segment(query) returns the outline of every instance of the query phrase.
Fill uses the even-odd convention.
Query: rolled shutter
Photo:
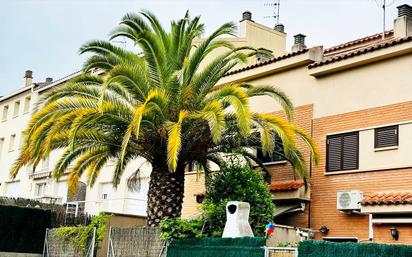
[[[336,171],[341,170],[342,154],[342,139],[339,135],[339,137],[331,137],[327,139],[327,171]]]
[[[394,126],[390,126],[381,128],[376,128],[375,131],[375,148],[381,148],[385,147],[398,146],[398,125]]]
[[[329,172],[333,171],[350,170],[358,169],[359,143],[359,132],[352,132],[343,134],[330,136],[327,137],[327,160],[326,171]]]

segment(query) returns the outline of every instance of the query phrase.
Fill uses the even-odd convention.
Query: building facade
[[[317,143],[320,153],[320,162],[317,166],[308,161],[309,172],[311,179],[310,188],[305,189],[301,180],[293,177],[289,163],[282,161],[267,163],[272,175],[272,182],[269,186],[276,206],[275,222],[287,225],[309,228],[313,231],[315,238],[333,241],[368,241],[392,243],[410,243],[412,239],[412,172],[412,158],[410,154],[412,148],[412,8],[408,5],[398,6],[398,14],[392,30],[358,39],[325,49],[318,47],[306,48],[298,37],[291,53],[229,72],[218,84],[223,84],[247,82],[256,85],[275,85],[286,93],[295,105],[295,123],[310,133]],[[190,216],[198,211],[193,203],[203,193],[202,182],[196,182],[187,185],[184,215]],[[256,111],[279,113],[280,107],[268,98],[261,97],[250,104]],[[302,149],[308,160],[308,150]]]

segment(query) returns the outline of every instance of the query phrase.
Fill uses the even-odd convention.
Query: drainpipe
[[[373,214],[369,214],[369,240],[372,241],[373,241],[374,236],[373,223],[372,218],[373,220]]]

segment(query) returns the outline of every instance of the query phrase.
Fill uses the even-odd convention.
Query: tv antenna
[[[389,0],[391,1],[385,0],[374,0],[376,4],[382,8],[383,13],[382,17],[383,21],[383,26],[382,39],[386,38],[385,37],[386,25],[386,8],[392,6],[395,2],[397,0]]]
[[[272,7],[273,9],[273,14],[268,16],[264,16],[264,18],[270,18],[275,20],[277,25],[278,23],[279,25],[280,13],[280,0],[274,0],[274,2],[270,3],[265,3],[264,6]]]

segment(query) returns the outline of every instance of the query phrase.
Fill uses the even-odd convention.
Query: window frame
[[[8,105],[4,105],[2,109],[2,119],[3,123],[5,121],[7,121],[9,113],[9,105],[7,104]]]
[[[25,99],[23,109],[23,114],[28,113],[30,112],[31,100],[31,96],[26,96]]]
[[[330,135],[326,136],[326,157],[325,172],[328,174],[336,172],[346,171],[357,170],[359,169],[359,131],[352,131],[354,132],[349,132],[337,134]],[[356,161],[356,168],[344,168],[344,140],[343,140],[345,136],[349,136],[350,135],[356,135],[357,137],[357,147],[356,154],[357,156]],[[341,138],[341,147],[340,145],[341,152],[340,169],[336,170],[330,170],[329,165],[329,145],[328,140],[332,138]]]
[[[374,130],[374,149],[379,149],[391,147],[398,147],[399,145],[399,125],[389,125],[391,126],[387,126],[376,128]],[[378,133],[386,129],[393,129],[391,128],[396,128],[396,143],[395,145],[385,146],[379,146],[378,143]]]
[[[9,141],[9,146],[8,151],[11,152],[15,150],[16,138],[16,134],[12,134],[11,136],[10,134]]]
[[[14,103],[13,111],[13,115],[12,118],[18,117],[20,113],[21,103],[21,101],[20,100],[16,100]]]

